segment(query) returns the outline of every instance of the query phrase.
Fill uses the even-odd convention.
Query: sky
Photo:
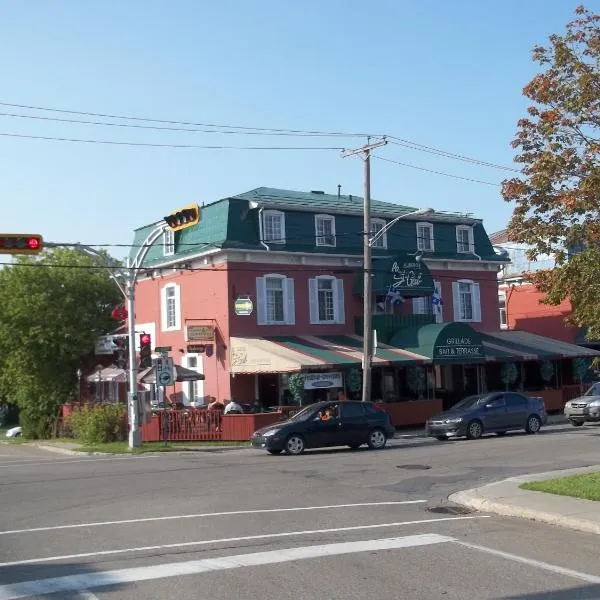
[[[383,134],[504,166],[515,167],[511,142],[528,104],[521,90],[540,69],[531,59],[532,46],[546,43],[550,33],[562,33],[580,0],[505,0],[501,2],[410,0],[304,0],[296,2],[276,0],[102,0],[0,0],[0,103],[132,117],[254,128]],[[60,243],[113,244],[108,250],[116,257],[125,256],[135,229],[190,203],[207,203],[263,186],[308,191],[313,189],[359,195],[363,193],[363,165],[359,157],[342,158],[340,150],[257,150],[154,147],[46,140],[0,135],[0,232],[41,233],[46,240]],[[371,171],[372,198],[401,204],[464,213],[482,218],[488,233],[504,228],[513,209],[501,199],[499,183],[512,173],[389,144],[374,153],[384,158],[487,183],[466,181],[374,159]],[[84,116],[0,105],[0,134],[148,144],[351,148],[364,144],[364,138],[270,136],[162,130],[84,124],[45,120],[53,118],[175,128],[184,126]]]

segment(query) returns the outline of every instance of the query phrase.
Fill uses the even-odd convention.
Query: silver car
[[[588,389],[584,395],[569,401],[565,404],[564,411],[564,415],[573,426],[581,426],[586,422],[600,422],[600,382],[596,382]]]

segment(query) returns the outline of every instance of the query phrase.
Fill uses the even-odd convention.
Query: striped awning
[[[353,335],[319,336],[283,336],[264,338],[260,337],[252,338],[231,337],[230,342],[230,365],[231,373],[240,374],[295,372],[312,368],[327,368],[345,366],[360,366],[362,362],[362,337]],[[373,360],[373,366],[401,365],[418,364],[429,360],[425,356],[409,351],[378,343]]]

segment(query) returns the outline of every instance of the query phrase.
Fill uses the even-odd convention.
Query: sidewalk
[[[75,442],[56,442],[52,443],[34,442],[25,442],[25,444],[50,452],[66,455],[77,456],[95,455],[100,456],[116,456],[131,455],[127,452],[106,452],[94,451],[88,452],[82,444]],[[168,453],[197,452],[217,452],[243,449],[249,447],[238,445],[208,445],[171,448]],[[159,453],[165,452],[157,448],[141,453],[135,453],[135,455]]]
[[[449,500],[453,503],[477,510],[507,516],[519,517],[554,525],[562,526],[581,531],[600,534],[600,502],[563,496],[542,492],[523,490],[519,488],[522,483],[550,479],[600,470],[600,464],[587,467],[534,474],[509,478],[502,481],[455,493],[449,496]]]

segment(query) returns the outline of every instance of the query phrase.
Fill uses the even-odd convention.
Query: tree
[[[57,421],[60,406],[74,395],[76,388],[76,371],[83,357],[91,355],[96,338],[112,327],[111,310],[120,300],[120,295],[107,270],[98,268],[98,262],[74,250],[57,249],[45,252],[41,257],[19,257],[15,264],[0,270],[0,396],[19,406],[21,410],[21,422],[25,435],[32,437],[47,437],[52,434]]]
[[[600,286],[600,17],[581,6],[576,9],[576,18],[567,24],[564,35],[551,34],[549,47],[534,47],[532,58],[544,68],[523,90],[524,95],[534,103],[529,107],[527,117],[520,120],[516,137],[512,145],[520,151],[515,160],[523,165],[522,175],[503,182],[503,198],[516,204],[509,226],[509,239],[530,245],[529,260],[535,260],[541,254],[554,255],[556,263],[555,268],[531,274],[529,278],[547,297],[545,302],[556,305],[565,299],[571,300],[573,311],[569,319],[572,325],[587,326],[589,337],[600,337],[600,312],[598,306]]]
[[[288,388],[295,402],[300,406],[302,406],[305,393],[304,380],[304,375],[301,373],[294,373],[288,377]]]

